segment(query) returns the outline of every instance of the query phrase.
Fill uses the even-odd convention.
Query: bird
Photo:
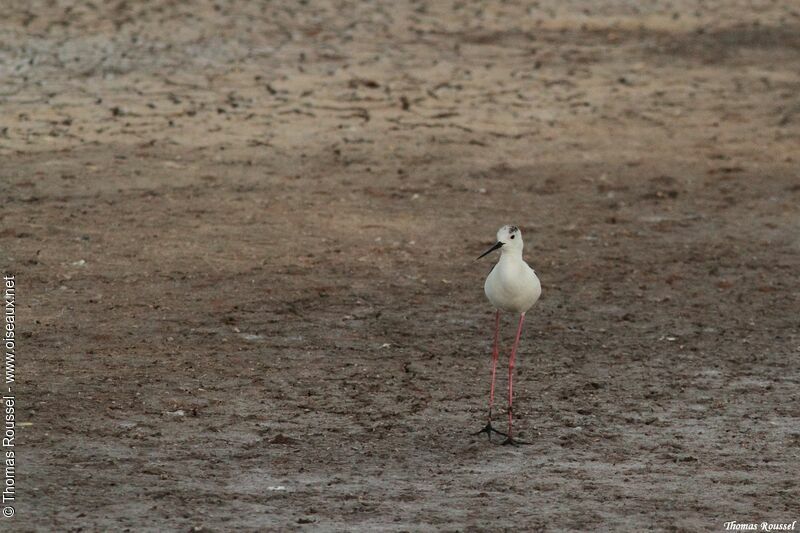
[[[487,425],[475,434],[487,433],[490,441],[493,432],[506,437],[502,444],[507,445],[518,445],[523,443],[513,438],[513,374],[517,349],[519,344],[526,312],[539,300],[541,293],[541,284],[535,272],[523,259],[523,242],[522,233],[517,226],[505,225],[497,231],[495,244],[478,257],[476,261],[496,250],[500,250],[500,257],[485,280],[484,289],[486,296],[496,310],[488,420]],[[508,432],[504,433],[492,427],[492,411],[494,400],[496,369],[499,356],[499,332],[501,311],[518,314],[519,320],[516,336],[509,359],[508,378]]]

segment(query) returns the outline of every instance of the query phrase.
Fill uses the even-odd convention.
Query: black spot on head
[[[509,229],[509,233],[512,234],[513,234],[519,231],[518,227],[514,226],[510,226]]]

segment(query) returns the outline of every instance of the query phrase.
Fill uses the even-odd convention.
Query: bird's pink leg
[[[495,388],[496,368],[499,356],[499,336],[500,314],[499,309],[496,313],[494,338],[494,342],[492,358],[492,367],[491,380],[488,421],[491,422]]]
[[[508,387],[508,418],[509,422],[507,439],[503,444],[516,444],[512,437],[512,433],[513,413],[512,409],[513,395],[513,372],[515,364],[515,358],[521,335],[525,314],[523,312],[520,317],[518,329],[510,357],[509,362]]]
[[[493,403],[494,399],[496,368],[499,356],[499,337],[500,313],[498,309],[496,314],[495,323],[494,343],[492,359],[492,368],[491,383],[489,405],[488,421],[486,426],[476,434],[486,433],[490,441],[492,432],[505,436],[506,434],[493,428],[491,424]]]

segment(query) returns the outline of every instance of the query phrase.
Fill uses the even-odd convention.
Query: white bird
[[[505,225],[497,231],[497,243],[477,258],[479,259],[500,248],[501,255],[499,260],[487,277],[484,287],[486,296],[496,309],[494,341],[488,421],[487,425],[476,434],[486,433],[491,441],[492,431],[507,437],[503,444],[519,444],[513,439],[512,431],[513,372],[516,354],[519,343],[526,312],[536,303],[541,294],[540,282],[534,271],[522,258],[523,244],[521,231],[515,226]],[[501,432],[491,426],[497,361],[499,356],[498,340],[499,339],[500,310],[519,314],[519,325],[509,360],[508,381],[508,434]]]

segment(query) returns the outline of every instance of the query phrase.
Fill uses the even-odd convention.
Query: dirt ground
[[[791,2],[478,1],[408,2],[83,2],[9,1],[0,23],[0,267],[17,275],[19,408],[19,452],[16,517],[0,526],[18,531],[231,531],[724,530],[723,522],[800,521],[800,304],[800,8]],[[492,260],[474,261],[506,222],[522,227],[528,260],[542,279],[543,298],[528,314],[515,378],[515,427],[529,446],[509,447],[470,434],[485,425],[493,313],[481,289]],[[503,319],[498,425],[505,428],[505,365],[516,317]]]

